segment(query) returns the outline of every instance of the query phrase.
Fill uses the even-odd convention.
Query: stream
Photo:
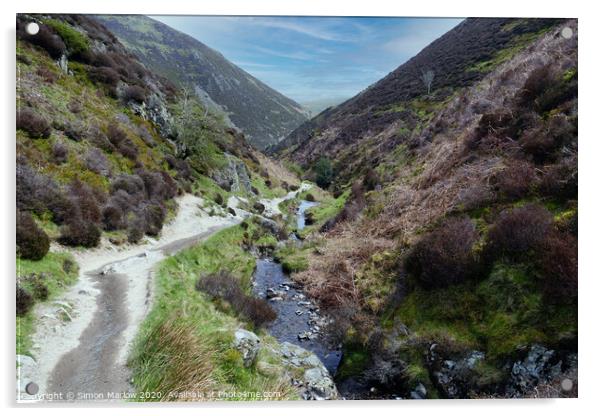
[[[307,298],[300,287],[283,271],[282,266],[270,257],[263,257],[256,260],[256,269],[254,276],[253,290],[256,296],[267,299],[277,314],[277,318],[266,327],[269,333],[280,342],[289,342],[300,346],[316,354],[331,374],[335,374],[340,361],[342,352],[340,346],[332,346],[323,331],[328,322],[327,317],[322,316],[318,307],[312,300]],[[302,200],[296,214],[297,229],[302,230],[305,226],[305,211],[318,203]]]

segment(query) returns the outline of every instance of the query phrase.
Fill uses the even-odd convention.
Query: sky
[[[276,90],[302,104],[321,102],[340,102],[355,95],[392,71],[461,21],[453,18],[423,18],[279,17],[195,16],[150,16],[193,37],[219,52],[232,62]]]

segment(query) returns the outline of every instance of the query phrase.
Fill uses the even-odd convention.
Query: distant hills
[[[309,115],[301,105],[279,93],[229,61],[224,56],[195,39],[149,17],[138,15],[125,16],[121,15],[94,16],[114,33],[126,47],[135,54],[150,69],[166,77],[180,86],[194,92],[206,105],[224,116],[227,122],[243,131],[251,144],[259,149],[276,144],[307,119]]]

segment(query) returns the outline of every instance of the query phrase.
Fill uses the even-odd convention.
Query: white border
[[[14,407],[15,385],[14,342],[14,200],[15,46],[14,33],[16,12],[186,14],[287,15],[371,15],[459,17],[468,16],[579,17],[580,149],[580,242],[579,373],[579,400],[469,401],[390,402],[284,403],[226,405],[221,404],[157,407],[134,406],[127,409],[128,414],[152,415],[166,412],[182,414],[222,414],[235,411],[246,415],[287,414],[295,415],[344,413],[363,414],[373,407],[379,412],[394,414],[408,413],[458,415],[501,415],[543,412],[550,415],[588,414],[599,406],[599,391],[602,387],[600,307],[601,285],[600,245],[601,233],[599,207],[600,199],[600,160],[602,156],[602,119],[599,42],[602,38],[599,29],[602,17],[592,2],[506,0],[494,2],[462,0],[433,0],[408,2],[376,0],[363,1],[345,0],[318,1],[312,0],[221,0],[212,2],[183,0],[140,1],[106,0],[101,2],[52,0],[22,0],[17,4],[2,1],[2,95],[0,112],[4,134],[1,140],[3,161],[1,165],[3,198],[1,203],[0,228],[3,232],[1,256],[5,271],[2,277],[2,311],[6,330],[2,345],[2,397],[4,407]],[[31,408],[18,409],[27,413],[37,411],[52,415],[82,414],[82,408],[52,409]],[[85,409],[88,415],[106,414],[106,408]]]

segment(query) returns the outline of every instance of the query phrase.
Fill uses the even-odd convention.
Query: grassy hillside
[[[577,308],[577,36],[566,39],[559,32],[567,25],[577,34],[576,21],[566,21],[551,27],[552,21],[474,19],[457,27],[363,94],[317,117],[305,138],[283,152],[293,161],[304,164],[313,178],[322,179],[338,199],[314,209],[317,222],[301,249],[283,253],[298,269],[294,275],[336,320],[335,329],[346,346],[339,379],[353,378],[382,391],[408,397],[421,383],[431,397],[529,396],[538,382],[543,386],[576,369]],[[432,60],[450,63],[450,72],[436,74],[430,93],[407,72],[417,63],[419,68]],[[553,358],[535,379],[524,380],[516,368],[542,345]],[[474,41],[476,51],[458,53],[457,37]]]

